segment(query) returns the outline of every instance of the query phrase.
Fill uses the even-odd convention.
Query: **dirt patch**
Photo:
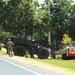
[[[61,75],[75,75],[75,73],[74,72],[70,72],[67,68],[67,70],[63,68],[56,67],[52,65],[48,65],[44,63],[39,62],[30,58],[22,57],[15,56],[11,57],[10,57],[7,55],[3,55],[3,56],[8,58],[14,60],[25,63],[31,65],[35,66],[36,67],[43,68],[43,69],[51,71]]]

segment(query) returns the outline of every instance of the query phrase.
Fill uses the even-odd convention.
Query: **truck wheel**
[[[65,55],[67,54],[62,54],[62,58],[63,60],[67,60],[69,58]]]
[[[14,54],[20,56],[24,56],[26,51],[25,48],[25,47],[18,45],[14,47]]]
[[[42,48],[40,49],[39,49],[37,54],[38,58],[43,59],[47,59],[49,56],[49,52],[47,48]]]

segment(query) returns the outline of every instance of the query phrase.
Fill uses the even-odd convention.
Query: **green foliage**
[[[69,11],[71,7],[71,3],[70,0],[53,0],[53,5],[51,5],[51,18],[52,16],[51,22],[52,30],[54,30],[54,34],[56,35],[58,40],[61,40],[64,33],[67,33],[68,29],[68,19]]]
[[[33,5],[32,0],[24,0],[20,1],[22,0],[18,0],[12,1],[14,0],[10,0],[8,1],[4,1],[4,6],[5,4],[4,8],[5,12],[4,11],[1,17],[0,15],[0,17],[2,20],[1,21],[1,25],[2,25],[4,30],[7,31],[9,31],[13,33],[14,34],[21,33],[24,29],[25,31],[25,29],[29,31],[30,30],[32,30],[33,21],[34,13],[34,9]]]
[[[11,36],[11,33],[7,32],[0,32],[0,43],[4,43],[6,38]]]
[[[69,17],[69,34],[73,39],[74,41],[75,39],[75,34],[74,36],[75,30],[75,4],[73,5],[72,6],[70,10],[70,14],[71,13]]]
[[[47,8],[45,4],[43,4],[39,5],[39,6],[35,13],[34,18],[34,25],[35,23],[34,27],[35,37],[38,38],[43,38],[48,37],[48,32],[50,29],[50,28],[49,24],[50,26],[49,22],[50,24],[49,20]]]
[[[38,0],[14,0],[16,1],[12,0],[0,0],[0,25],[4,31],[11,32],[16,35],[16,34],[20,34],[21,35],[23,31],[24,30],[29,31],[27,32],[31,33],[35,32],[35,37],[38,38],[48,37],[48,31],[50,31],[53,36],[54,34],[54,39],[52,35],[52,39],[56,40],[60,40],[61,41],[63,34],[66,33],[70,34],[70,37],[71,35],[74,40],[75,36],[74,34],[75,30],[74,32],[75,28],[74,30],[75,26],[74,28],[75,21],[74,23],[75,15],[74,13],[75,9],[75,5],[72,5],[72,0],[52,0],[53,2],[50,6],[50,15],[49,17],[48,10],[48,0],[44,0],[46,1],[42,4],[39,4]]]

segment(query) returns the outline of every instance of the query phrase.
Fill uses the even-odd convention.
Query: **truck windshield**
[[[32,39],[31,35],[28,35],[26,39],[27,40],[31,40]]]

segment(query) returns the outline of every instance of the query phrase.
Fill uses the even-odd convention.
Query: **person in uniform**
[[[8,52],[8,54],[10,57],[13,56],[13,52],[14,44],[11,40],[12,39],[8,39],[8,42],[6,44]]]

